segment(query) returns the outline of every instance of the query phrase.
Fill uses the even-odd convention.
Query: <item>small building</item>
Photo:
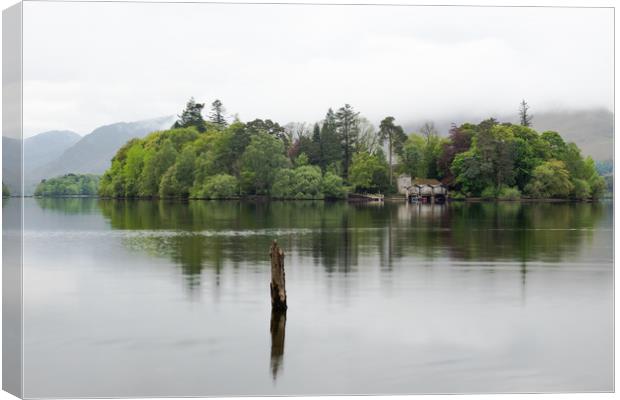
[[[397,178],[397,189],[399,194],[406,195],[407,193],[408,188],[411,187],[412,183],[412,179],[410,175],[402,174]]]
[[[440,203],[445,202],[448,196],[448,191],[447,186],[435,179],[425,179],[419,178],[413,179],[409,176],[404,174],[398,177],[397,184],[399,193],[405,195],[407,202],[417,202]]]

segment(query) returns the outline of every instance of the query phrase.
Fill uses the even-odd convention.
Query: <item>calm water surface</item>
[[[251,203],[116,201],[89,199],[25,199],[24,299],[25,387],[26,397],[179,396],[224,395],[595,391],[613,391],[613,255],[612,204],[542,204],[356,205],[302,202]],[[284,249],[289,308],[287,315],[270,314],[268,245],[275,237]],[[16,205],[12,198],[4,212]]]

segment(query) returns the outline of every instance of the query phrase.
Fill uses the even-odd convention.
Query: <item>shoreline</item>
[[[272,198],[268,196],[259,195],[216,199],[199,198],[163,197],[108,197],[92,195],[74,195],[42,196],[26,195],[24,196],[13,196],[3,197],[4,199],[11,198],[60,199],[89,199],[112,200],[163,201],[225,201],[248,202],[305,202],[309,201],[316,202],[320,201],[329,203],[344,202],[353,204],[376,203],[384,203],[382,202],[396,203],[400,202],[407,203],[403,196],[385,196],[382,201],[371,200],[347,199],[303,198],[305,199],[291,198]],[[608,200],[613,200],[613,196],[596,199],[587,199],[583,200],[554,198],[531,198],[509,199],[484,199],[480,197],[474,197],[459,199],[447,199],[447,202],[436,204],[448,204],[453,202],[460,203],[593,203]],[[420,204],[431,205],[431,203],[409,203],[412,204]]]

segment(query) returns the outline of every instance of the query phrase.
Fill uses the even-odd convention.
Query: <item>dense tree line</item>
[[[112,165],[102,178],[99,193],[111,197],[165,197],[228,198],[252,195],[265,195],[277,198],[344,198],[348,191],[392,193],[396,191],[396,174],[405,173],[418,178],[435,178],[449,186],[457,197],[518,198],[524,195],[539,198],[553,197],[582,199],[599,196],[606,187],[591,158],[584,159],[576,145],[564,142],[560,135],[554,132],[538,133],[529,127],[532,117],[524,100],[520,109],[521,125],[508,124],[489,119],[476,125],[468,123],[452,127],[447,137],[441,137],[432,123],[423,124],[418,133],[407,135],[391,115],[381,120],[378,130],[348,103],[334,111],[330,108],[323,119],[313,125],[294,123],[283,126],[271,120],[256,119],[245,123],[236,118],[230,123],[221,100],[213,101],[207,120],[203,118],[204,104],[197,103],[192,97],[170,130],[152,133],[143,139],[134,139],[121,148],[112,160]]]
[[[523,195],[535,198],[573,198],[577,199],[596,198],[602,195],[606,187],[604,179],[598,173],[591,157],[584,158],[575,143],[566,143],[558,133],[551,131],[539,133],[527,126],[499,122],[490,118],[477,125],[467,123],[451,128],[448,138],[440,138],[434,131],[424,136],[410,135],[404,145],[402,171],[417,176],[439,179],[456,191],[456,195],[467,197],[478,196],[488,198],[517,198]],[[530,117],[525,115],[521,121],[529,123]]]
[[[92,196],[97,195],[100,176],[89,174],[73,174],[71,173],[60,177],[42,180],[38,185],[33,195],[46,197],[53,196]]]
[[[387,174],[388,166],[381,145],[384,139],[379,138],[372,125],[348,104],[335,111],[329,109],[324,120],[311,127],[299,123],[283,126],[271,120],[258,119],[245,123],[238,120],[228,123],[223,105],[219,100],[213,101],[208,120],[203,118],[204,104],[197,103],[192,97],[170,130],[155,132],[142,139],[134,139],[120,149],[112,160],[112,165],[102,178],[99,192],[101,196],[118,197],[164,197],[229,198],[248,195],[266,195],[278,198],[300,198],[305,199],[344,198],[349,190],[388,190]],[[385,126],[383,137],[390,138],[400,131],[392,123]]]

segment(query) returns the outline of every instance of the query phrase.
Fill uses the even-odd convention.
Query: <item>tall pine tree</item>
[[[394,124],[394,117],[388,116],[381,121],[379,131],[379,137],[382,146],[387,140],[388,146],[389,174],[389,179],[390,185],[393,185],[393,165],[392,160],[393,154],[401,154],[402,150],[403,144],[407,137],[402,127]]]
[[[530,108],[526,101],[525,102],[524,98],[520,104],[519,112],[520,120],[520,125],[527,127],[530,127],[533,116],[529,114],[528,113],[529,108]]]
[[[195,126],[199,132],[204,132],[206,129],[206,123],[202,116],[202,111],[204,107],[204,103],[196,103],[195,99],[192,96],[186,104],[186,107],[180,115],[178,115],[178,120],[173,124],[172,129]]]
[[[331,167],[339,167],[339,161],[341,160],[342,150],[340,141],[337,134],[336,117],[332,109],[330,108],[327,113],[320,130],[321,154],[321,159],[320,163],[321,169],[325,172]]]
[[[209,118],[213,123],[222,128],[224,128],[227,124],[225,117],[225,109],[222,103],[218,98],[211,105],[211,111],[209,115]]]
[[[355,112],[349,104],[345,104],[345,106],[340,108],[336,114],[336,125],[338,136],[340,140],[343,153],[343,171],[342,175],[345,180],[347,180],[353,153],[358,136],[358,122],[359,112]]]

